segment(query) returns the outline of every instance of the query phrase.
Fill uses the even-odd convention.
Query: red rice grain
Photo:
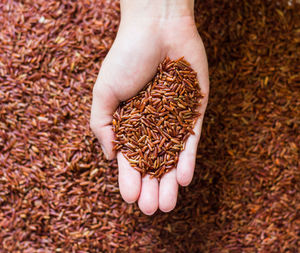
[[[113,117],[113,129],[116,135],[115,150],[121,151],[130,163],[132,167],[141,172],[142,176],[149,174],[153,177],[160,178],[166,173],[175,168],[178,162],[179,151],[184,150],[184,144],[190,134],[194,134],[193,129],[194,125],[200,114],[197,110],[199,109],[202,96],[197,78],[197,73],[191,68],[189,63],[182,58],[174,61],[167,58],[159,65],[156,75],[136,96],[126,101],[121,103]]]

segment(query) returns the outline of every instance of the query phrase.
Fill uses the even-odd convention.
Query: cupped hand
[[[202,122],[208,99],[209,85],[207,60],[204,47],[195,25],[193,17],[187,16],[182,16],[169,19],[150,18],[140,19],[122,20],[119,29],[117,36],[109,52],[103,62],[93,91],[93,100],[91,114],[91,128],[100,142],[104,153],[107,159],[112,159],[117,156],[119,172],[119,186],[121,195],[126,202],[132,203],[138,200],[138,204],[142,212],[148,215],[153,214],[158,208],[164,212],[171,211],[176,205],[178,190],[178,185],[186,186],[191,182],[194,172],[197,147],[200,137]],[[147,176],[142,178],[139,172],[132,168],[121,152],[114,154],[113,147],[114,134],[112,130],[112,116],[120,102],[135,96],[155,75],[158,65],[167,56],[174,60],[184,56],[197,73],[201,91],[204,96],[202,100],[200,109],[201,115],[194,128],[195,135],[191,135],[188,139],[184,150],[180,155],[177,167],[172,170],[161,178],[160,182],[155,178]]]

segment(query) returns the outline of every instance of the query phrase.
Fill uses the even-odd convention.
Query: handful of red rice
[[[195,123],[200,115],[198,111],[202,96],[197,78],[197,74],[183,58],[173,61],[167,58],[160,64],[154,77],[136,96],[120,104],[113,116],[113,129],[116,135],[115,145],[114,149],[122,152],[133,168],[141,172],[142,176],[149,174],[153,177],[160,178],[165,174],[177,166],[180,151],[184,150],[186,140],[192,134]]]

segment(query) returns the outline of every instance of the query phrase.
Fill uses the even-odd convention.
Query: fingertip
[[[176,206],[177,201],[176,201],[171,204],[173,205],[167,205],[165,204],[159,205],[159,208],[162,212],[167,213],[172,211]]]
[[[178,188],[178,184],[176,178],[176,169],[173,169],[173,170],[163,176],[161,179],[159,187],[159,209],[163,212],[169,212],[175,208],[177,202]]]
[[[114,110],[117,106],[119,101],[112,92],[110,87],[106,85],[101,84],[99,80],[99,75],[97,81],[93,89],[93,98],[90,119],[90,127],[93,132],[97,138],[101,145],[102,150],[107,160],[111,160],[116,157],[116,153],[113,149],[114,145],[112,141],[115,139],[115,135],[112,129],[112,117]]]
[[[138,198],[138,195],[134,194],[130,195],[125,195],[125,197],[123,193],[123,196],[121,192],[121,195],[124,201],[129,204],[132,204],[136,202]]]
[[[142,204],[141,205],[139,201],[139,204],[138,204],[141,211],[146,215],[150,216],[152,215],[157,211],[158,207],[150,206],[149,204],[149,206]]]
[[[113,131],[111,125],[106,125],[106,126],[94,124],[90,126],[92,130],[100,143],[101,148],[104,155],[107,160],[111,160],[115,158],[116,156],[116,152],[113,150],[114,146],[113,142],[112,142],[115,138],[114,132]]]
[[[192,179],[193,176],[189,176],[191,175],[189,173],[185,173],[181,171],[181,173],[178,173],[177,178],[177,180],[178,184],[184,187],[189,185],[191,183]]]
[[[113,160],[115,157],[115,153],[114,151],[110,151],[110,152],[106,150],[106,149],[103,144],[100,144],[102,151],[107,161],[108,160]]]
[[[197,121],[194,127],[194,131],[195,133],[194,135],[190,135],[186,143],[185,148],[180,154],[178,163],[177,168],[177,182],[182,186],[187,186],[191,183],[194,173],[198,144],[200,139],[201,133],[202,124],[203,120],[203,116],[201,116]]]
[[[182,186],[188,186],[191,182],[193,177],[195,165],[195,155],[187,151],[184,153],[180,155],[182,156],[180,156],[177,168],[177,182]]]
[[[138,198],[140,194],[141,188],[141,178],[140,173],[131,167],[129,163],[120,151],[117,155],[118,164],[119,172],[119,185],[120,193],[123,199],[128,203],[134,203]]]
[[[158,181],[156,178],[152,178],[151,179],[149,175],[146,175],[142,180],[141,194],[140,195],[138,202],[139,207],[142,212],[147,215],[152,215],[157,211],[158,207]]]

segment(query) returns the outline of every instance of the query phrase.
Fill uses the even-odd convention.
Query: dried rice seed
[[[116,134],[115,149],[120,150],[124,153],[126,158],[135,169],[139,166],[138,170],[144,175],[148,174],[159,179],[168,171],[176,166],[178,160],[179,152],[184,149],[184,144],[190,134],[193,133],[192,129],[195,123],[195,118],[200,115],[197,111],[200,106],[201,95],[197,78],[190,66],[182,57],[174,62],[167,57],[159,66],[156,75],[139,94],[125,102],[122,102],[113,117],[113,126],[118,126],[113,128]],[[142,126],[136,131],[135,129],[137,125]],[[159,155],[163,150],[162,156],[161,160]],[[135,136],[133,140],[132,136]]]

